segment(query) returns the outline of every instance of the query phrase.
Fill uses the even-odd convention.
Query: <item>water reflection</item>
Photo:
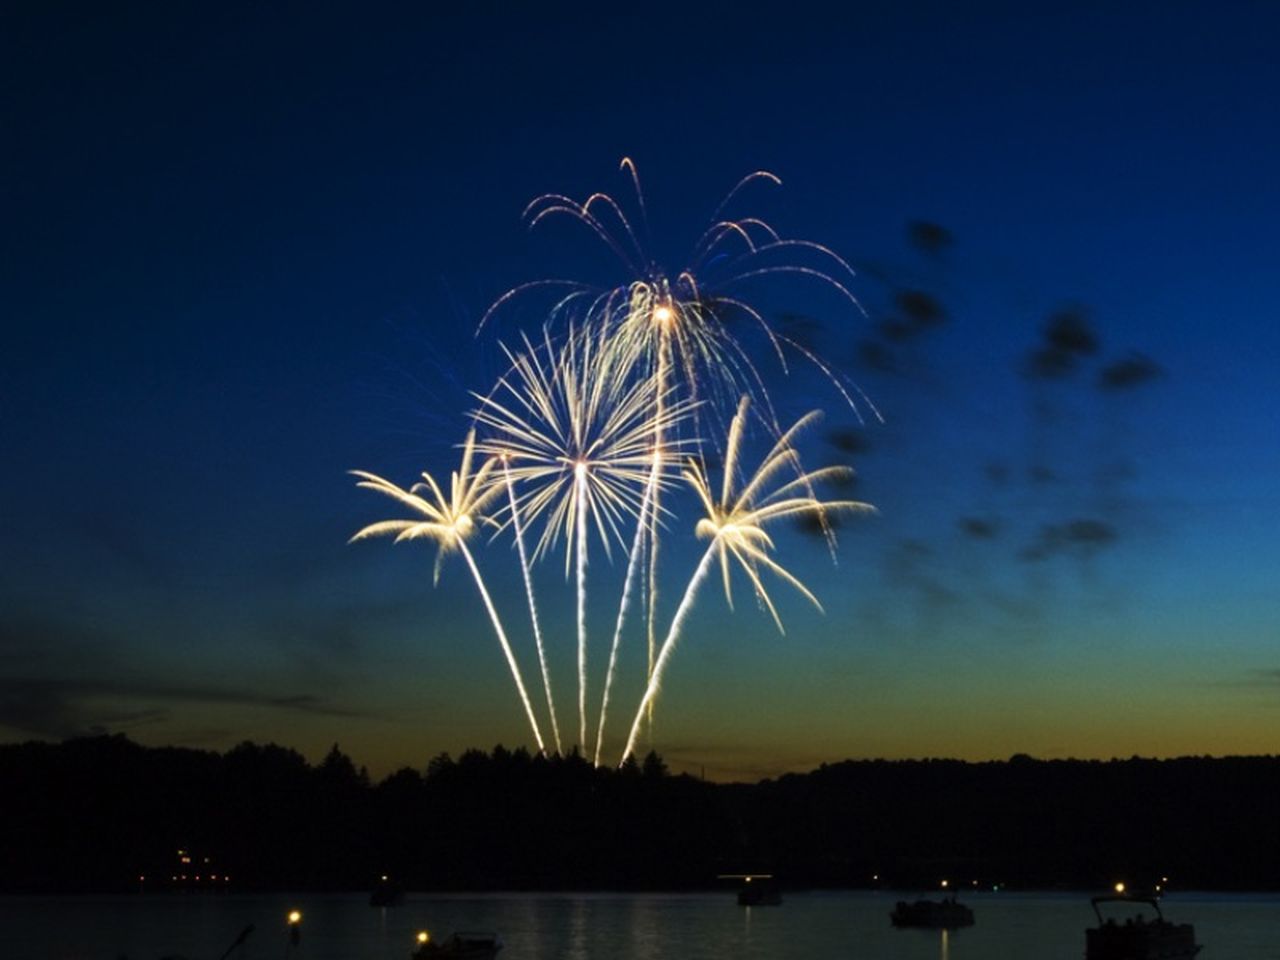
[[[982,960],[999,957],[1031,957],[1037,960],[1080,960],[1085,927],[1091,923],[1087,894],[975,894],[979,923],[962,931],[894,929],[888,918],[895,892],[834,892],[791,895],[782,908],[744,909],[722,894],[411,895],[403,906],[390,910],[370,909],[367,896],[330,895],[239,897],[0,898],[0,927],[4,941],[3,960],[96,960],[123,956],[136,960],[164,956],[217,957],[250,922],[258,927],[246,948],[230,957],[309,960],[407,960],[416,931],[426,928],[442,936],[456,930],[495,930],[505,939],[502,960],[727,960],[776,960],[793,957],[829,957],[853,960]],[[1189,896],[1176,897],[1177,917],[1190,920],[1215,960],[1275,960],[1275,923],[1280,897],[1271,895]],[[296,907],[304,916],[300,946],[290,949],[284,916]],[[84,942],[84,930],[93,930],[92,943]]]
[[[569,921],[569,951],[567,955],[571,960],[587,960],[588,955],[587,946],[588,931],[587,914],[587,906],[583,899],[575,898],[571,905]]]

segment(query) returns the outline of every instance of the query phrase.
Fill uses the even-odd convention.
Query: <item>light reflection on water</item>
[[[896,900],[914,894],[851,892],[788,894],[780,907],[739,907],[732,892],[691,894],[411,895],[402,907],[370,908],[365,895],[92,897],[78,898],[0,898],[0,933],[4,960],[154,960],[174,954],[193,960],[217,960],[246,924],[255,923],[255,932],[227,960],[408,960],[416,931],[426,928],[439,938],[459,929],[500,931],[506,944],[499,960],[770,960],[794,957],[828,957],[843,960],[1081,960],[1085,927],[1094,922],[1087,894],[979,894],[965,897],[976,913],[975,926],[951,932],[894,929],[887,918]],[[1170,920],[1195,923],[1203,960],[1276,960],[1280,955],[1280,895],[1178,895],[1167,897],[1163,907]],[[285,915],[296,906],[303,914],[301,941],[296,949],[289,946]]]

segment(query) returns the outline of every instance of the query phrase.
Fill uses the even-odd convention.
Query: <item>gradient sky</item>
[[[675,268],[731,185],[761,167],[784,181],[748,192],[733,212],[763,216],[786,235],[825,242],[855,264],[865,316],[803,277],[759,282],[745,291],[779,327],[807,341],[855,381],[885,417],[860,424],[812,372],[766,370],[782,412],[828,411],[802,447],[809,462],[852,462],[878,513],[841,529],[838,567],[802,532],[780,532],[779,552],[825,602],[824,616],[778,586],[788,633],[780,638],[740,584],[734,613],[714,589],[702,594],[659,706],[655,745],[675,769],[751,779],[852,756],[980,758],[1274,753],[1280,745],[1280,335],[1276,273],[1280,258],[1280,64],[1274,55],[1280,17],[1274,4],[863,4],[834,15],[796,4],[762,14],[558,8],[439,14],[428,5],[371,8],[259,5],[118,9],[10,3],[0,21],[0,314],[5,332],[0,371],[0,740],[123,731],[140,742],[224,749],[244,739],[294,745],[315,761],[335,742],[377,776],[444,751],[528,742],[526,725],[466,569],[454,561],[433,590],[431,547],[345,540],[394,506],[354,487],[345,470],[366,468],[403,483],[453,468],[471,400],[502,370],[498,341],[539,326],[538,303],[529,300],[474,338],[476,320],[507,287],[549,275],[626,281],[587,235],[566,222],[528,233],[519,212],[538,193],[608,191],[634,204],[617,162],[633,156],[644,184],[656,259]],[[572,727],[572,610],[559,565],[540,569],[564,725]],[[530,673],[535,672],[510,546],[484,547],[481,557]],[[1050,348],[1047,326],[1064,311],[1097,341],[1095,353]],[[668,604],[695,562],[687,525],[664,557]],[[925,290],[946,312],[936,324],[903,324],[900,294]],[[911,242],[908,222],[941,224],[953,241],[933,252]],[[610,619],[602,571],[596,621]],[[634,661],[622,703],[639,697]]]

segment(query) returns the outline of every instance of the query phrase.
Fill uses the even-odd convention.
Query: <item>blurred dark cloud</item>
[[[898,365],[892,351],[884,344],[876,340],[864,339],[857,344],[856,351],[856,358],[860,365],[877,372],[884,373],[895,373],[898,369]]]
[[[107,731],[118,731],[179,718],[184,705],[207,704],[269,708],[332,717],[354,717],[367,715],[303,686],[302,692],[276,693],[233,683],[177,684],[142,676],[129,666],[127,637],[70,620],[27,616],[8,611],[0,620],[0,724],[33,736],[63,738]]]
[[[914,592],[924,604],[925,612],[931,612],[940,607],[952,605],[962,599],[960,594],[945,582],[944,578],[937,568],[938,553],[930,544],[918,539],[908,539],[897,542],[888,552],[885,568],[891,582],[897,586]]]
[[[1000,533],[1000,524],[998,520],[976,517],[963,517],[958,520],[957,525],[961,532],[972,539],[987,540],[995,538]]]
[[[830,445],[843,452],[850,454],[864,454],[870,451],[871,445],[869,436],[866,430],[853,427],[840,427],[829,430],[825,437]]]
[[[931,256],[939,256],[953,245],[954,239],[951,231],[937,223],[926,220],[912,220],[907,223],[906,228],[907,241],[914,249]]]
[[[1028,469],[1027,475],[1029,480],[1034,484],[1039,485],[1044,485],[1055,483],[1058,479],[1058,474],[1051,468],[1041,464],[1033,464]]]
[[[795,313],[786,313],[779,316],[777,329],[779,333],[787,339],[810,351],[815,350],[818,346],[818,337],[822,329],[822,324],[811,316]]]
[[[1068,551],[1077,550],[1090,554],[1115,543],[1119,537],[1115,527],[1106,521],[1084,517],[1058,524],[1047,524],[1042,527],[1033,543],[1022,552],[1021,559],[1034,562],[1044,560]]]
[[[1050,316],[1045,331],[1045,338],[1051,348],[1069,353],[1081,355],[1095,355],[1099,349],[1099,338],[1090,323],[1084,308],[1077,306],[1058,311]]]
[[[265,707],[331,717],[353,718],[367,715],[312,694],[277,696],[219,686],[168,685],[143,681],[54,679],[47,677],[0,677],[0,725],[35,736],[59,739],[105,732],[113,732],[172,719],[184,704],[216,704],[246,707]]]
[[[1057,311],[1049,317],[1044,327],[1042,343],[1029,352],[1024,368],[1025,374],[1032,379],[1063,379],[1076,371],[1082,358],[1096,355],[1100,346],[1099,338],[1093,328],[1083,307],[1076,306]]]
[[[843,525],[843,520],[839,512],[827,511],[822,513],[817,512],[798,514],[794,520],[794,526],[801,533],[810,536],[823,537]]]
[[[1125,390],[1145,384],[1162,376],[1164,372],[1162,367],[1150,358],[1140,353],[1135,353],[1122,360],[1114,362],[1103,367],[1099,374],[1098,383],[1104,390]]]
[[[986,477],[993,485],[1005,485],[1010,479],[1011,471],[1008,465],[1002,462],[996,461],[990,461],[984,464],[983,470]]]
[[[912,324],[921,329],[937,326],[945,321],[947,314],[941,302],[933,295],[921,290],[908,289],[899,291],[895,298],[896,306]]]

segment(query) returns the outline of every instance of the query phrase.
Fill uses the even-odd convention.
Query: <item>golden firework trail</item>
[[[654,463],[649,482],[645,489],[631,547],[610,651],[610,655],[602,697],[592,765],[599,766],[611,690],[615,675],[622,634],[631,599],[633,585],[643,551],[644,537],[649,528],[649,516],[656,497],[662,461],[660,452],[654,452]],[[649,674],[653,671],[651,654]]]
[[[522,216],[531,229],[547,221],[566,218],[584,227],[615,254],[631,279],[606,290],[571,279],[544,279],[517,286],[496,299],[481,319],[478,330],[512,301],[539,290],[563,289],[550,314],[571,314],[610,330],[610,349],[618,351],[624,368],[657,375],[665,350],[680,392],[728,405],[746,392],[768,410],[768,391],[745,346],[724,322],[730,313],[744,317],[761,333],[785,370],[788,348],[817,366],[856,412],[860,409],[851,392],[859,392],[810,351],[774,330],[757,308],[731,291],[746,281],[769,276],[790,275],[809,279],[836,292],[860,313],[866,314],[847,284],[856,276],[850,264],[826,245],[809,240],[784,237],[760,217],[725,218],[723,214],[746,188],[757,183],[781,185],[779,177],[763,169],[745,176],[730,190],[693,246],[688,263],[676,272],[664,271],[646,251],[647,211],[635,163],[624,157],[620,168],[627,172],[640,213],[640,230],[613,196],[597,191],[581,202],[563,194],[545,193],[528,204]],[[864,395],[861,403],[874,411]]]
[[[510,470],[510,456],[503,455],[499,458],[503,466],[504,482],[507,492],[512,526],[517,549],[544,687],[544,693],[551,722],[557,754],[563,754],[563,750],[543,637],[525,542],[522,523]]]
[[[554,343],[546,329],[539,345],[523,338],[523,353],[505,349],[511,367],[488,395],[476,395],[479,405],[472,416],[488,433],[477,449],[503,460],[509,478],[522,492],[512,500],[511,521],[526,526],[541,519],[544,526],[534,551],[534,561],[565,543],[565,574],[575,573],[577,602],[579,745],[588,750],[586,713],[588,679],[586,600],[589,532],[594,528],[608,556],[614,542],[624,544],[623,531],[628,521],[639,517],[642,500],[668,479],[655,467],[654,437],[671,431],[694,407],[690,402],[658,403],[654,381],[627,377],[597,331],[571,329],[562,343]]]
[[[550,313],[586,317],[586,323],[607,332],[607,347],[621,371],[655,380],[658,405],[668,396],[708,401],[712,419],[744,394],[752,396],[767,413],[775,434],[781,433],[764,380],[743,340],[730,328],[729,317],[741,317],[763,337],[785,374],[789,349],[818,369],[860,419],[863,407],[880,416],[864,394],[803,345],[774,330],[759,310],[734,290],[752,280],[773,275],[791,275],[814,281],[839,293],[860,313],[866,314],[846,284],[855,276],[849,263],[824,244],[785,237],[760,217],[726,218],[725,213],[741,193],[755,184],[781,186],[781,179],[768,171],[760,170],[743,177],[722,200],[694,245],[686,267],[669,274],[647,254],[648,214],[635,163],[624,157],[620,166],[629,177],[638,210],[640,230],[615,198],[599,191],[580,201],[556,192],[536,197],[522,214],[531,229],[546,221],[565,218],[584,227],[614,253],[631,279],[623,285],[603,290],[572,280],[541,280],[517,287],[498,298],[482,318],[480,327],[512,300],[541,289],[564,289]],[[649,674],[655,666],[659,587],[661,490],[654,490],[654,507],[642,547],[648,556],[646,608]],[[659,429],[653,436],[654,447],[664,447],[665,432]],[[694,432],[703,430],[695,414]]]
[[[503,489],[490,478],[495,461],[490,457],[473,475],[472,466],[476,447],[474,429],[466,437],[460,468],[452,474],[449,495],[445,495],[431,474],[423,473],[423,481],[406,490],[376,475],[363,471],[350,471],[359,479],[357,486],[389,496],[414,512],[420,518],[379,521],[364,527],[351,537],[350,542],[383,535],[393,535],[396,543],[424,538],[438,544],[433,581],[437,583],[445,555],[456,550],[464,557],[483,601],[510,669],[540,753],[545,753],[545,747],[520,670],[494,604],[466,541],[486,519],[484,510]]]
[[[701,586],[717,557],[720,561],[726,597],[732,607],[731,566],[736,564],[746,575],[759,602],[768,609],[780,632],[786,634],[780,617],[761,575],[765,569],[789,584],[821,610],[821,605],[810,589],[769,555],[775,545],[764,527],[783,518],[822,515],[835,511],[872,511],[871,505],[855,501],[821,501],[811,492],[818,483],[849,474],[846,467],[828,467],[810,471],[800,470],[793,442],[798,433],[818,419],[818,412],[807,414],[782,434],[754,473],[735,491],[749,402],[744,395],[729,428],[721,489],[717,497],[704,465],[694,458],[682,474],[700,501],[704,514],[695,527],[697,537],[711,541],[689,582],[659,652],[652,674],[635,716],[620,765],[634,752],[644,715],[657,694],[685,620]],[[778,486],[770,486],[784,468],[799,474]]]
[[[596,537],[607,555],[630,542],[596,723],[593,759],[600,763],[622,637],[638,582],[648,643],[647,681],[620,762],[633,755],[644,717],[651,725],[656,697],[699,590],[718,558],[727,599],[732,607],[732,569],[739,568],[781,632],[784,624],[765,584],[765,572],[788,583],[821,609],[816,596],[777,561],[767,526],[780,518],[817,517],[835,548],[826,517],[832,511],[872,509],[864,503],[819,500],[814,485],[848,472],[840,466],[806,472],[793,443],[816,413],[782,430],[754,356],[763,346],[788,373],[788,356],[797,355],[820,371],[854,412],[880,415],[865,396],[809,349],[776,331],[737,288],[763,277],[787,275],[818,282],[862,310],[846,284],[854,274],[848,263],[821,243],[784,237],[758,216],[730,219],[726,213],[749,186],[781,182],[765,170],[745,176],[718,205],[683,269],[667,273],[648,256],[648,215],[635,164],[623,159],[639,210],[636,218],[608,194],[594,193],[581,202],[557,193],[537,197],[523,213],[530,228],[564,217],[584,227],[615,254],[629,275],[626,283],[604,290],[573,280],[545,279],[515,287],[494,301],[479,326],[518,298],[559,290],[539,339],[522,335],[517,350],[502,346],[510,367],[487,394],[474,394],[478,402],[448,497],[428,473],[408,491],[371,473],[353,471],[359,483],[409,506],[416,519],[380,521],[359,530],[352,541],[380,535],[436,541],[435,580],[447,553],[460,552],[468,564],[507,661],[540,752],[546,749],[517,661],[468,542],[482,524],[514,534],[556,751],[563,749],[531,567],[564,546],[564,577],[575,576],[579,747],[587,751],[589,541]],[[703,508],[693,532],[709,542],[658,645],[660,544],[673,509],[664,502],[678,463],[690,454],[681,475]],[[739,476],[750,403],[756,403],[755,416],[774,444],[753,475]],[[704,437],[724,456],[724,478],[714,491],[702,456]],[[727,428],[704,431],[703,417]],[[486,459],[473,474],[476,455]]]

